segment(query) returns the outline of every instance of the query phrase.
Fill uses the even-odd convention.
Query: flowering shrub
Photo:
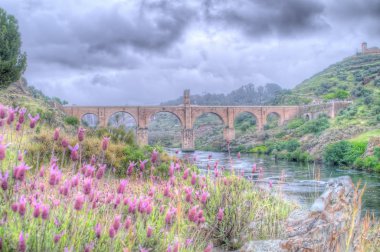
[[[153,149],[148,159],[130,162],[119,179],[114,177],[114,172],[106,162],[108,152],[113,151],[110,139],[104,138],[95,144],[96,150],[91,156],[86,154],[86,131],[80,128],[75,137],[68,140],[58,128],[51,133],[48,158],[43,158],[29,166],[27,161],[31,152],[23,153],[35,143],[25,139],[35,139],[35,127],[38,122],[38,115],[25,117],[26,110],[21,109],[16,111],[10,120],[11,109],[0,106],[1,135],[0,140],[0,250],[7,251],[205,251],[211,251],[214,245],[219,245],[237,248],[249,237],[243,235],[252,221],[257,223],[257,238],[278,237],[281,233],[278,226],[290,211],[290,205],[273,197],[267,192],[256,189],[241,177],[233,175],[225,177],[219,172],[216,163],[214,172],[201,176],[189,163],[176,158],[168,165],[163,160],[160,153]],[[166,166],[166,176],[159,176],[155,173],[156,167]]]

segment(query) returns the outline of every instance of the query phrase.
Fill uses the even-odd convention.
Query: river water
[[[244,174],[244,177],[269,188],[269,182],[273,183],[273,188],[277,189],[284,193],[287,197],[297,202],[303,207],[308,208],[320,194],[324,191],[327,181],[331,178],[347,175],[351,177],[354,183],[361,181],[362,185],[366,184],[366,189],[363,196],[363,204],[362,213],[369,212],[373,212],[376,216],[380,216],[380,174],[354,170],[340,169],[336,167],[330,167],[322,165],[304,164],[279,160],[275,160],[271,157],[263,155],[245,154],[241,154],[240,158],[237,157],[236,153],[229,155],[223,152],[196,151],[191,153],[183,153],[174,149],[167,149],[168,152],[181,158],[188,159],[195,163],[200,168],[205,171],[209,165],[212,170],[216,161],[220,170],[223,166],[227,170],[232,168],[237,172]],[[255,163],[257,167],[257,171],[252,174],[252,168]],[[259,175],[259,168],[262,168],[262,175]]]

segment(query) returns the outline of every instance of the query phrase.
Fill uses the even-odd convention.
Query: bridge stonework
[[[235,133],[234,122],[237,116],[244,112],[249,113],[255,117],[258,130],[264,130],[264,126],[267,122],[267,118],[269,114],[274,113],[278,115],[280,126],[293,118],[300,117],[311,119],[315,119],[321,113],[327,114],[329,117],[334,118],[338,111],[348,106],[350,102],[342,101],[302,106],[200,106],[190,104],[190,95],[187,89],[184,94],[184,104],[177,106],[64,106],[63,109],[67,115],[73,116],[81,120],[84,115],[89,114],[95,114],[98,118],[100,127],[107,127],[108,122],[112,115],[119,112],[124,112],[130,114],[134,119],[137,125],[137,141],[139,145],[148,145],[148,125],[153,116],[157,113],[162,112],[168,112],[174,114],[180,121],[182,128],[182,149],[185,151],[191,151],[195,149],[194,142],[194,124],[197,118],[203,114],[210,113],[217,115],[222,121],[224,125],[224,139],[229,142],[235,138]]]

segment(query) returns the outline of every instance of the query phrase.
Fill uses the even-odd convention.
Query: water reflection
[[[283,192],[287,197],[295,200],[305,207],[309,207],[315,199],[324,191],[327,181],[331,178],[347,175],[351,177],[354,183],[361,181],[362,185],[366,183],[366,190],[363,197],[363,214],[366,211],[374,212],[376,216],[380,216],[380,174],[370,173],[364,171],[352,170],[344,170],[332,167],[310,164],[303,164],[274,159],[265,155],[241,154],[240,158],[237,158],[236,154],[232,154],[230,159],[228,153],[217,152],[197,151],[190,153],[183,153],[179,151],[177,155],[175,149],[169,149],[168,152],[179,157],[190,160],[196,163],[198,167],[206,171],[209,166],[212,170],[216,162],[218,162],[218,167],[228,170],[233,169],[237,172],[244,174],[245,177],[265,186],[272,180],[274,186]],[[252,174],[252,166],[257,163],[257,171]],[[263,171],[261,177],[258,171],[261,167]]]

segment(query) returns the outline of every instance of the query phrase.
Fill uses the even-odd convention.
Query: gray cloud
[[[264,1],[256,0],[242,0],[230,1],[208,0],[204,3],[207,20],[222,22],[224,26],[230,26],[245,31],[247,35],[258,38],[258,37],[271,35],[280,36],[296,36],[306,33],[313,33],[328,28],[328,24],[324,21],[322,16],[324,9],[324,5],[316,1],[290,0],[268,0]]]
[[[0,6],[18,18],[24,49],[28,55],[28,68],[25,74],[28,82],[52,96],[58,96],[72,103],[108,105],[117,104],[157,104],[165,100],[172,99],[182,94],[183,89],[190,88],[193,93],[212,92],[228,92],[247,83],[263,84],[273,82],[288,87],[292,87],[331,64],[355,53],[362,41],[366,40],[370,46],[379,46],[380,30],[380,9],[378,0],[312,0],[308,1],[300,0],[204,0],[200,1],[186,0],[171,1],[167,0],[18,0],[2,0]]]

